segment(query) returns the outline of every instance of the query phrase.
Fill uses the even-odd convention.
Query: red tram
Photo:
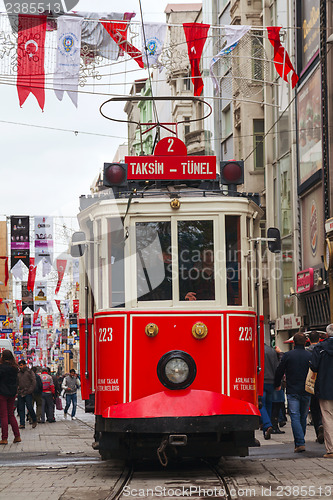
[[[113,457],[133,459],[159,457],[164,464],[168,457],[217,457],[229,455],[248,455],[248,448],[255,445],[254,432],[259,426],[258,397],[261,393],[263,382],[263,334],[260,330],[262,304],[260,275],[259,222],[263,212],[253,200],[236,192],[234,196],[226,195],[216,179],[209,178],[210,165],[199,166],[195,157],[191,157],[194,178],[187,174],[178,181],[169,181],[164,165],[176,165],[180,157],[170,158],[173,149],[169,147],[158,157],[145,157],[146,170],[131,157],[125,159],[128,164],[110,164],[105,167],[104,182],[110,188],[80,199],[79,220],[81,231],[73,236],[72,253],[81,256],[82,307],[85,317],[80,319],[80,360],[83,399],[95,395],[95,445],[104,459]],[[147,170],[149,162],[153,165],[162,163],[159,174]],[[160,141],[169,144],[173,138]]]

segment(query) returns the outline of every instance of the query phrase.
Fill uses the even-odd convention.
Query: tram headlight
[[[157,367],[157,374],[160,381],[163,385],[169,389],[184,389],[190,386],[194,380],[196,375],[196,365],[192,357],[184,351],[171,351],[162,356]]]

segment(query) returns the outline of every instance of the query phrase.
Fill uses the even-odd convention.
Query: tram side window
[[[137,301],[159,301],[172,299],[172,268],[171,245],[171,222],[140,222],[136,223],[136,249],[137,271]]]
[[[111,304],[110,302],[110,307],[124,307],[125,299],[124,261],[124,233],[122,221],[119,218],[109,219],[109,252],[110,274],[110,289],[109,293]]]
[[[240,216],[225,216],[225,225],[226,257],[227,289],[227,305],[242,305],[241,275],[241,249],[240,226]]]
[[[215,300],[214,252],[213,231],[213,220],[185,220],[183,221],[178,221],[178,248],[179,270],[179,297],[181,301],[187,300],[191,301],[196,300]]]

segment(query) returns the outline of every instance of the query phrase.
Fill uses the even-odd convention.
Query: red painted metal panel
[[[187,389],[182,391],[170,391],[168,390],[139,399],[131,403],[122,404],[111,407],[104,411],[103,417],[108,418],[138,418],[171,417],[209,416],[216,415],[260,415],[260,413],[254,405],[246,402],[213,392]]]
[[[95,316],[95,341],[96,363],[96,377],[95,414],[101,415],[104,410],[111,405],[116,404],[123,403],[125,387],[124,370],[126,367],[125,342],[126,336],[126,315],[116,315],[109,314],[104,316]]]
[[[159,380],[157,374],[157,364],[161,357],[166,353],[173,350],[181,350],[187,352],[194,359],[197,369],[197,374],[191,388],[212,391],[222,393],[222,361],[221,338],[221,314],[210,315],[205,312],[199,312],[195,314],[175,313],[160,315],[155,312],[149,314],[139,315],[133,315],[132,320],[132,394],[131,401],[161,391],[164,387]],[[208,329],[208,334],[206,338],[198,340],[192,336],[192,326],[197,322],[204,322]],[[156,337],[148,337],[145,333],[145,328],[148,323],[154,323],[158,326],[159,331]]]
[[[256,330],[255,315],[230,314],[227,321],[228,325],[229,361],[229,378],[230,396],[239,399],[247,401],[256,405],[257,375],[257,367],[255,351],[255,342]]]
[[[81,388],[81,395],[83,400],[88,400],[89,396],[92,392],[92,383],[94,375],[92,368],[92,326],[93,322],[90,317],[88,320],[88,379],[85,375],[86,367],[86,344],[85,323],[85,319],[79,319],[80,345],[80,366]]]

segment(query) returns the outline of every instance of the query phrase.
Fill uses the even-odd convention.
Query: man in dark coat
[[[281,381],[284,374],[286,375],[286,391],[291,422],[295,445],[295,452],[297,453],[305,451],[305,443],[306,423],[310,402],[310,394],[305,391],[305,382],[309,368],[309,364],[311,357],[311,353],[305,349],[305,344],[307,340],[306,336],[302,333],[298,333],[294,335],[294,350],[285,353],[282,358],[275,375],[275,381],[274,385],[277,390],[281,390]]]
[[[322,421],[324,428],[324,440],[326,451],[324,458],[333,458],[333,375],[333,324],[330,324],[326,330],[329,335],[327,339],[317,345],[313,350],[310,366],[314,372],[317,372],[317,378],[315,386],[315,393],[318,398],[322,415]]]
[[[35,428],[37,425],[37,419],[36,414],[33,408],[32,399],[32,395],[34,391],[36,384],[36,378],[34,372],[27,367],[25,360],[19,360],[18,387],[18,411],[20,419],[20,424],[19,428],[21,429],[25,428],[25,405],[32,419],[32,428]]]
[[[270,439],[273,432],[273,428],[271,420],[272,407],[272,403],[274,390],[274,380],[275,372],[279,363],[278,360],[278,356],[275,350],[270,346],[264,343],[264,384],[262,402],[262,407],[260,410],[261,414],[264,437],[266,440]]]

